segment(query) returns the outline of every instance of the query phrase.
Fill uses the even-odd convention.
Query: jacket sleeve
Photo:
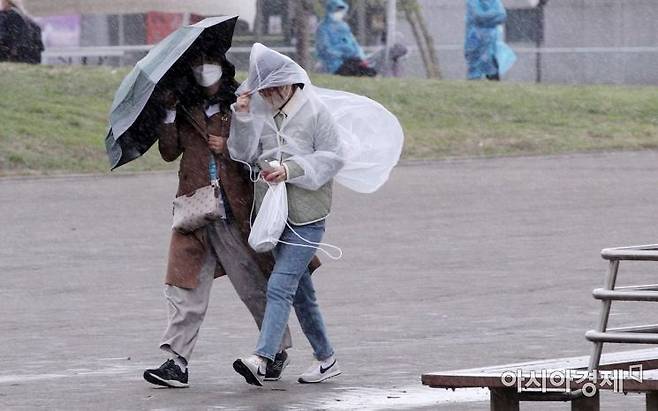
[[[164,161],[170,162],[175,160],[179,157],[183,150],[180,144],[177,123],[176,122],[169,124],[160,124],[158,132],[158,148],[161,156]]]
[[[287,181],[300,177],[304,175],[304,170],[297,162],[290,160],[284,160],[283,164],[286,170],[287,176]]]
[[[232,116],[229,137],[227,141],[228,150],[232,159],[252,164],[256,162],[259,152],[259,137],[255,131],[253,115],[249,113],[236,112],[232,105]]]
[[[318,113],[313,133],[313,139],[315,151],[309,154],[295,155],[290,158],[285,162],[290,173],[287,182],[308,190],[317,190],[332,179],[341,170],[344,165],[344,155],[337,128],[332,116],[326,109],[322,109]]]

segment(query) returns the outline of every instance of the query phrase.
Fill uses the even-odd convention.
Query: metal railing
[[[132,53],[142,53],[146,54],[155,45],[124,45],[120,46],[96,46],[74,47],[55,47],[47,48],[42,54],[42,59],[53,58],[63,59],[67,58],[100,57],[124,57]],[[230,48],[231,53],[249,53],[252,47],[239,46]],[[290,46],[284,47],[274,47],[275,50],[285,53],[290,53],[295,51],[295,47]]]
[[[595,299],[602,301],[601,311],[597,328],[589,331],[585,334],[586,338],[594,343],[594,348],[590,358],[589,371],[593,371],[598,368],[604,343],[658,344],[658,324],[640,325],[612,328],[607,328],[612,301],[658,302],[658,284],[615,287],[621,261],[658,261],[658,244],[604,249],[600,253],[602,258],[609,261],[609,267],[603,288],[597,288],[592,292]]]

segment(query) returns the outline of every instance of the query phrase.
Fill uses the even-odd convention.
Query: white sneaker
[[[298,382],[301,383],[318,383],[341,374],[341,372],[334,356],[333,356],[328,359],[323,361],[316,361],[299,377]]]
[[[258,386],[262,386],[266,373],[266,360],[256,355],[251,355],[245,358],[239,358],[232,364],[235,371],[244,377],[247,383]]]

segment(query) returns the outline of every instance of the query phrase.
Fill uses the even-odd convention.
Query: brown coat
[[[208,162],[210,151],[204,137],[192,125],[183,111],[179,108],[175,123],[169,125],[163,124],[159,131],[159,151],[164,160],[170,162],[175,160],[182,154],[178,175],[179,183],[176,197],[184,195],[209,184]],[[165,283],[182,288],[196,288],[198,275],[206,257],[209,247],[205,229],[200,229],[191,234],[184,235],[172,230],[167,270]],[[239,227],[246,245],[249,250],[248,239],[250,228],[250,215],[253,198],[253,186],[241,164],[231,160],[227,148],[224,153],[215,156],[217,162],[220,181],[234,218]],[[209,133],[228,138],[231,118],[230,114],[217,113],[207,120],[202,106],[185,110]],[[254,257],[265,274],[270,275],[275,261],[270,253],[258,254],[252,251]],[[225,274],[223,267],[218,262],[215,277]],[[314,271],[320,264],[316,256],[310,266]]]

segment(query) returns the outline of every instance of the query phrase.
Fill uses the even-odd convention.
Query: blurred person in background
[[[385,30],[381,36],[381,41],[380,48],[376,51],[368,55],[366,59],[370,67],[374,68],[379,73],[385,73],[387,69],[390,69],[389,74],[394,77],[403,77],[403,67],[402,62],[404,58],[408,53],[408,48],[403,44],[399,42],[394,43],[389,51],[388,56],[389,66],[385,67],[386,61],[386,55],[387,33]],[[397,32],[395,38],[404,41],[404,37],[401,33]]]
[[[20,0],[0,0],[0,62],[12,62],[38,64],[41,62],[41,52],[45,49],[41,37],[41,29],[27,14]]]
[[[467,9],[466,16],[466,28],[464,53],[468,69],[467,76],[469,80],[485,79],[499,81],[502,75],[509,70],[516,60],[515,53],[502,41],[502,26],[508,17],[501,0],[466,0]]]
[[[323,66],[323,70],[328,73],[346,76],[366,76],[373,77],[378,72],[369,65],[363,50],[355,38],[349,25],[344,21],[350,6],[343,0],[326,0],[326,14],[316,31],[316,49],[318,57]]]

